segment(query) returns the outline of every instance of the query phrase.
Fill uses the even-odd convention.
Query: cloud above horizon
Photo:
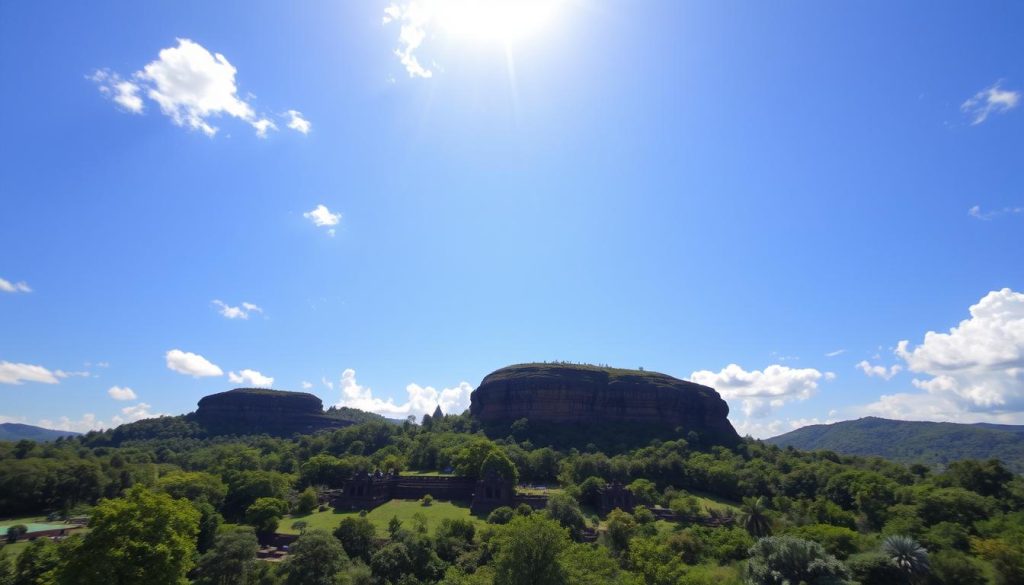
[[[969,216],[982,221],[989,221],[997,217],[1004,215],[1009,215],[1024,214],[1024,207],[1004,207],[999,209],[984,211],[982,209],[979,205],[973,205],[968,211]]]
[[[241,306],[231,306],[218,299],[214,299],[211,303],[218,307],[218,312],[227,319],[240,319],[247,320],[251,313],[263,313],[263,309],[259,306],[255,304],[247,302],[242,302]]]
[[[330,237],[335,237],[335,228],[340,222],[342,218],[342,214],[333,212],[323,204],[318,204],[314,209],[303,213],[303,217],[310,220],[316,227],[328,227],[327,232]]]
[[[197,378],[202,377],[212,377],[224,375],[222,369],[211,362],[201,355],[176,349],[172,349],[165,354],[167,368],[171,370],[185,375],[189,375]]]
[[[112,387],[108,389],[108,395],[115,400],[120,401],[137,400],[137,396],[133,389],[129,387],[112,386]]]
[[[261,139],[277,127],[266,114],[257,114],[250,102],[239,96],[235,77],[237,70],[223,54],[211,52],[200,44],[189,39],[179,38],[177,46],[161,49],[157,58],[126,79],[108,69],[99,69],[88,77],[98,86],[101,93],[111,99],[127,112],[141,115],[145,110],[144,96],[159,106],[161,112],[179,126],[201,131],[209,137],[215,136],[220,129],[213,125],[213,120],[222,116],[234,117],[250,125]],[[308,134],[310,123],[299,115],[297,123],[291,109],[285,113],[291,118],[288,127],[303,134]]]
[[[970,316],[945,332],[928,331],[919,345],[911,348],[909,340],[900,340],[894,353],[904,360],[909,371],[931,377],[914,378],[913,385],[931,395],[941,397],[958,405],[959,409],[973,412],[1002,413],[1024,411],[1024,294],[1005,288],[987,294],[968,309]]]
[[[0,277],[0,292],[13,293],[28,293],[32,292],[32,288],[24,281],[14,282],[10,282]]]
[[[1001,88],[1001,82],[996,82],[995,84],[978,92],[961,105],[961,111],[972,119],[971,125],[977,125],[983,123],[993,114],[1002,114],[1016,107],[1020,101],[1021,93],[1017,91],[1005,90]]]
[[[335,406],[355,408],[395,418],[403,418],[412,414],[418,418],[425,414],[431,414],[439,405],[445,414],[460,414],[468,408],[473,387],[467,382],[461,382],[455,387],[438,390],[430,386],[423,387],[412,382],[406,386],[407,400],[403,403],[396,404],[393,399],[383,399],[374,396],[371,388],[361,385],[357,382],[355,370],[350,368],[343,371],[340,381],[341,399]]]
[[[42,366],[22,363],[14,363],[6,361],[0,361],[0,383],[5,384],[20,385],[26,382],[34,382],[48,384],[58,384],[59,382],[57,374]]]
[[[813,368],[793,368],[776,364],[760,370],[747,371],[737,364],[730,364],[718,372],[706,370],[696,371],[691,374],[690,381],[715,388],[727,401],[739,399],[744,416],[755,418],[767,417],[772,411],[788,402],[807,400],[817,391],[820,382],[835,379],[835,374],[831,372],[822,372]]]
[[[273,377],[266,376],[258,371],[250,369],[242,369],[238,374],[233,371],[228,373],[228,378],[231,383],[238,384],[246,384],[253,387],[271,387],[274,381]]]
[[[873,365],[866,360],[863,360],[855,365],[859,369],[868,377],[878,377],[888,381],[903,369],[901,365],[896,364],[888,368],[880,365]]]

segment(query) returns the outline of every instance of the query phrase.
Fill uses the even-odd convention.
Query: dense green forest
[[[1024,473],[1024,426],[892,420],[873,417],[866,418],[823,425],[811,425],[768,439],[767,443],[807,450],[825,449],[852,455],[874,455],[901,462],[944,466],[952,462],[967,459],[985,459],[997,457],[1014,473]]]
[[[647,585],[732,584],[1018,584],[1024,582],[1024,480],[995,460],[955,462],[941,470],[825,451],[807,452],[746,440],[734,448],[699,448],[683,434],[621,451],[599,451],[609,441],[577,437],[578,449],[530,442],[525,420],[504,437],[487,437],[467,414],[400,424],[373,420],[331,432],[289,438],[204,436],[187,417],[161,418],[49,443],[0,442],[0,518],[89,515],[89,531],[57,542],[41,539],[0,552],[0,585],[45,584],[496,584],[500,585],[595,584]],[[377,469],[432,472],[449,468],[473,476],[494,463],[524,484],[553,486],[546,510],[498,508],[486,518],[449,517],[431,522],[429,513],[403,520],[396,516],[382,528],[364,514],[318,513],[336,521],[329,528],[293,526],[291,516],[304,517],[318,507],[317,491],[336,486],[356,471]],[[632,514],[617,510],[601,518],[594,511],[602,487],[615,480],[629,485],[639,505]],[[257,561],[258,541],[287,526],[302,532],[283,563]],[[650,510],[666,507],[687,521],[659,521]]]

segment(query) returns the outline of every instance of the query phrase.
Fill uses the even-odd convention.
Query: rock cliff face
[[[297,433],[308,434],[324,429],[339,428],[353,423],[324,415],[321,399],[312,394],[255,388],[240,388],[207,396],[199,401],[196,413],[198,421],[206,431],[215,434],[266,434],[286,436]]]
[[[595,429],[616,423],[674,428],[682,427],[684,435],[694,430],[706,443],[733,444],[740,438],[727,419],[728,406],[714,389],[659,373],[579,365],[543,364],[524,364],[502,368],[486,376],[471,396],[470,414],[484,423],[509,422],[524,418],[530,422],[567,423],[591,426]]]

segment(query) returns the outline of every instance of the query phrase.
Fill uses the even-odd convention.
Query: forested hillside
[[[692,446],[684,435],[621,451],[577,450],[482,434],[478,421],[463,415],[423,419],[423,424],[367,422],[332,431],[291,437],[203,435],[188,417],[169,417],[50,443],[0,442],[0,517],[18,519],[0,523],[6,528],[41,518],[90,517],[86,531],[55,542],[45,538],[0,549],[0,583],[78,585],[117,583],[195,584],[556,585],[716,585],[797,583],[882,585],[917,583],[955,585],[1024,583],[1024,481],[996,461],[952,463],[942,473],[872,458],[793,450],[746,439],[734,448]],[[437,502],[431,498],[375,508],[371,514],[330,509],[323,490],[338,487],[354,474],[381,469],[432,476],[446,469],[473,478],[493,469],[525,491],[548,496],[544,510],[499,508],[484,516],[471,516],[465,502]],[[602,494],[618,481],[629,488],[636,506],[600,514]],[[279,563],[257,560],[260,543],[275,543],[282,533],[299,535]]]
[[[1024,473],[1024,426],[888,420],[874,417],[860,419],[825,425],[811,425],[766,440],[771,444],[794,447],[805,450],[828,450],[844,454],[878,456],[905,463],[919,463],[931,466],[944,466],[959,460],[999,458],[1010,469],[1017,473]]]
[[[54,440],[59,437],[64,437],[78,435],[75,432],[55,430],[29,425],[17,423],[0,423],[0,441],[15,441],[24,439],[36,441],[45,441]]]

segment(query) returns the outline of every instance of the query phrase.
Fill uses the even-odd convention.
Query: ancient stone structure
[[[600,497],[600,512],[606,515],[616,508],[631,513],[635,510],[635,502],[632,492],[620,482],[614,481],[601,490]]]
[[[692,432],[704,442],[718,444],[734,444],[740,439],[728,420],[728,406],[716,391],[711,388],[658,373],[581,365],[555,364],[525,364],[506,367],[489,374],[472,394],[470,411],[473,417],[485,423],[507,423],[526,418],[530,424],[538,422],[561,424],[604,425],[622,423],[681,430],[685,433]]]
[[[199,400],[196,418],[206,431],[212,434],[267,434],[285,436],[297,433],[306,434],[326,429],[340,428],[353,423],[325,415],[321,399],[309,393],[293,392],[256,388],[240,388],[207,396]]]

